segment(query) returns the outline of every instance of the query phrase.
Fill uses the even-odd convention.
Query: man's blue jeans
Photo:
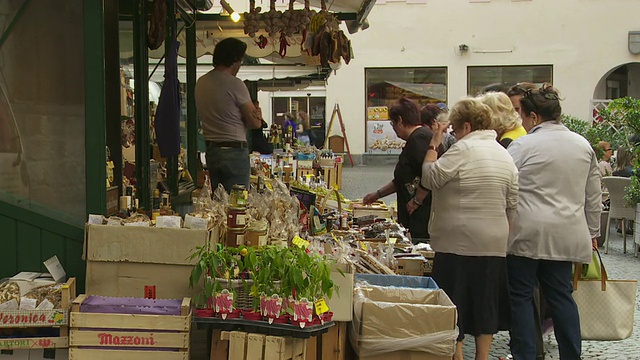
[[[250,169],[248,149],[244,148],[229,148],[207,147],[206,157],[207,165],[211,182],[212,190],[215,191],[220,183],[223,185],[228,194],[235,184],[243,184],[248,190],[250,178]]]
[[[509,255],[507,259],[509,287],[511,303],[512,319],[511,344],[511,352],[515,360],[536,360],[536,352],[535,320],[533,304],[533,296],[536,280],[539,282],[541,289],[551,311],[556,339],[558,343],[560,359],[565,360],[579,360],[581,352],[580,322],[577,306],[572,297],[572,262],[540,260]]]

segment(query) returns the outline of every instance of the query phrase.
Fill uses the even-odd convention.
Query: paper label
[[[148,221],[137,221],[139,222],[124,223],[124,226],[131,226],[144,227],[148,227],[150,226],[150,222]]]
[[[364,242],[360,241],[358,241],[358,242],[362,248],[362,250],[368,251],[367,250],[367,246]]]
[[[17,299],[14,298],[9,301],[1,304],[0,305],[0,310],[17,310],[19,309],[19,305]]]
[[[107,225],[112,226],[122,226],[122,224],[121,219],[108,219],[107,221]]]
[[[201,218],[190,215],[186,215],[185,218],[185,228],[194,229],[200,229],[207,230],[208,228],[208,219],[204,218]]]
[[[315,215],[313,217],[314,226],[316,229],[320,229],[322,228],[322,224],[320,220],[319,216]]]
[[[54,309],[54,304],[49,301],[50,300],[45,299],[35,308],[38,310],[49,310]]]
[[[245,235],[243,234],[238,234],[236,238],[236,245],[244,245],[245,243]]]
[[[66,273],[60,262],[58,258],[54,255],[43,263],[56,282],[62,282],[66,280]]]
[[[102,225],[105,219],[103,215],[101,215],[89,214],[88,223],[89,224]]]
[[[161,228],[181,228],[181,218],[178,216],[158,216],[156,219],[156,227]]]
[[[319,315],[325,313],[329,311],[329,308],[324,298],[321,299],[315,302],[315,306],[316,314]]]
[[[36,309],[37,301],[37,299],[33,299],[24,297],[21,297],[20,303],[20,307],[19,308],[23,310],[29,310]]]
[[[304,239],[303,239],[297,235],[293,238],[292,243],[295,245],[304,249],[305,248],[306,248],[309,246],[310,242]]]
[[[42,273],[32,272],[21,272],[10,278],[13,280],[26,280],[31,281],[29,280],[34,280],[42,275]]]
[[[236,217],[236,224],[239,225],[245,225],[246,223],[246,215],[242,214],[237,214]]]
[[[266,235],[262,235],[258,237],[258,246],[262,246],[267,245],[267,237]]]

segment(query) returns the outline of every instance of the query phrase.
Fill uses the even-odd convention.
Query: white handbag
[[[597,252],[600,263],[602,277],[601,280],[580,280],[581,265],[577,264],[574,272],[573,287],[574,285],[573,297],[579,310],[581,334],[583,340],[622,340],[631,336],[633,331],[635,303],[636,299],[637,280],[609,280],[599,252]]]

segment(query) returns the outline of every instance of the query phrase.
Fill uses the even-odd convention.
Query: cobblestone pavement
[[[620,341],[583,341],[582,345],[583,353],[582,359],[610,359],[623,360],[640,359],[640,317],[638,313],[640,306],[640,297],[636,296],[636,313],[634,319],[634,332],[630,338]],[[394,166],[361,166],[352,168],[345,166],[343,173],[343,193],[348,199],[362,198],[366,193],[374,191],[392,179]],[[627,254],[623,253],[623,239],[614,229],[610,234],[610,242],[609,255],[602,251],[603,261],[607,269],[610,279],[640,279],[640,258],[635,258],[633,254],[633,235],[627,236]],[[495,336],[490,355],[490,359],[496,359],[509,354],[508,342],[510,337],[507,332],[500,332]],[[545,336],[546,359],[559,359],[557,344],[554,337],[551,333]],[[475,350],[472,338],[466,337],[464,349],[465,359],[473,359]],[[390,196],[384,199],[387,204],[395,203],[395,196]]]

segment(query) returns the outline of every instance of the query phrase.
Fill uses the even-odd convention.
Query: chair
[[[622,230],[624,242],[623,248],[623,252],[627,254],[627,248],[626,244],[627,236],[627,221],[635,221],[635,207],[627,207],[624,200],[625,189],[630,183],[630,178],[613,176],[607,176],[602,179],[609,192],[610,204],[609,214],[605,231],[605,254],[608,253],[610,226],[611,219],[622,219]]]

